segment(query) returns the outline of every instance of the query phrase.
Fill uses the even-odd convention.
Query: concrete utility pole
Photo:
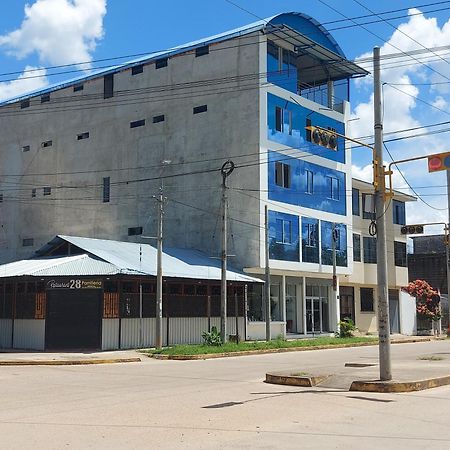
[[[337,234],[336,225],[334,221],[332,224],[332,261],[333,265],[332,284],[333,296],[333,300],[335,304],[336,311],[338,311],[338,307],[337,303],[338,301],[337,292],[337,288],[336,253],[336,248]],[[340,322],[340,318],[336,315],[337,320],[338,324]],[[339,333],[339,325],[337,325],[337,330]]]
[[[163,189],[161,185],[158,199],[158,220],[157,243],[157,278],[156,301],[155,347],[158,349],[162,348],[162,313],[163,291],[162,261],[163,230],[163,220],[164,206]]]
[[[450,238],[450,170],[446,170],[447,186],[447,190],[448,212],[448,222],[446,226],[447,228],[446,237],[447,235],[446,244],[446,253],[447,285],[447,291],[448,313],[448,327],[447,332],[450,328],[450,255],[449,248],[450,242],[448,242]]]
[[[269,226],[268,209],[268,205],[265,205],[265,287],[264,285],[265,291],[264,297],[265,301],[265,313],[266,335],[266,341],[271,341],[271,316],[270,293],[270,283],[269,248]]]
[[[223,343],[227,342],[227,278],[226,274],[227,270],[227,239],[228,205],[226,179],[234,169],[234,163],[229,160],[223,164],[221,169],[222,181],[222,239],[221,262],[221,327],[220,331],[221,337]]]
[[[382,112],[381,84],[380,69],[380,48],[376,46],[373,50],[374,99],[374,133],[375,137],[374,146],[374,168],[376,176],[374,181],[375,193],[374,197],[375,203],[377,238],[377,265],[378,305],[379,353],[380,380],[387,381],[392,379],[391,369],[390,338],[389,304],[388,299],[388,281],[387,258],[385,217],[385,176],[383,162],[383,135]]]

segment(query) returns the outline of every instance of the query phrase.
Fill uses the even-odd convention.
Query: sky
[[[372,56],[373,46],[380,46],[382,55],[397,54],[393,59],[383,59],[382,71],[385,144],[385,161],[398,160],[450,150],[448,143],[450,124],[450,1],[416,0],[405,1],[331,0],[167,0],[163,2],[152,0],[16,0],[3,3],[0,19],[0,100],[59,81],[79,75],[81,70],[106,66],[112,62],[98,60],[135,55],[164,49],[232,29],[283,12],[297,11],[310,15],[330,31],[349,59],[357,61]],[[393,170],[394,188],[418,197],[418,201],[407,204],[407,223],[448,222],[446,172],[428,173],[426,160],[402,164]],[[373,135],[373,78],[369,76],[351,82],[351,100],[352,122],[348,133],[357,138]],[[372,173],[370,150],[360,147],[353,150],[353,176],[370,181]],[[426,233],[442,233],[442,226],[425,227]],[[371,72],[371,63],[366,60],[359,63]],[[52,70],[47,67],[68,64],[76,65]],[[380,16],[375,15],[392,10],[398,11]],[[347,19],[369,15],[360,19]],[[413,128],[410,132],[397,132]]]

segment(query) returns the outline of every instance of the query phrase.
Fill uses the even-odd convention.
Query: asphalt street
[[[88,366],[32,366],[0,367],[0,449],[122,448],[184,448],[207,449],[235,448],[364,449],[446,449],[450,448],[450,386],[404,394],[375,394],[350,392],[332,388],[299,388],[264,384],[265,372],[281,370],[316,371],[342,371],[346,362],[377,362],[377,346],[304,352],[274,354],[196,361],[161,361],[146,359],[141,363],[115,364]],[[450,361],[450,340],[435,342],[393,345],[392,350],[394,376],[397,363],[407,359],[432,367]],[[417,359],[431,354],[445,359],[433,361]]]

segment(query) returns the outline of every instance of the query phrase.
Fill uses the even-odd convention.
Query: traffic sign
[[[428,168],[429,172],[433,172],[437,171],[446,170],[450,169],[450,152],[446,152],[444,153],[436,154],[428,156]]]

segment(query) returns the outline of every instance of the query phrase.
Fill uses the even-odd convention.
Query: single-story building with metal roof
[[[34,349],[38,350],[83,348],[109,350],[153,346],[155,337],[157,250],[150,245],[144,244],[59,235],[37,251],[33,258],[0,265],[0,348]],[[163,251],[163,333],[165,345],[201,342],[202,332],[220,324],[220,287],[221,273],[220,262],[196,250],[171,248]],[[261,281],[229,268],[227,272],[228,290],[227,326],[231,333],[248,338],[246,315],[247,303],[255,297],[260,299]]]

